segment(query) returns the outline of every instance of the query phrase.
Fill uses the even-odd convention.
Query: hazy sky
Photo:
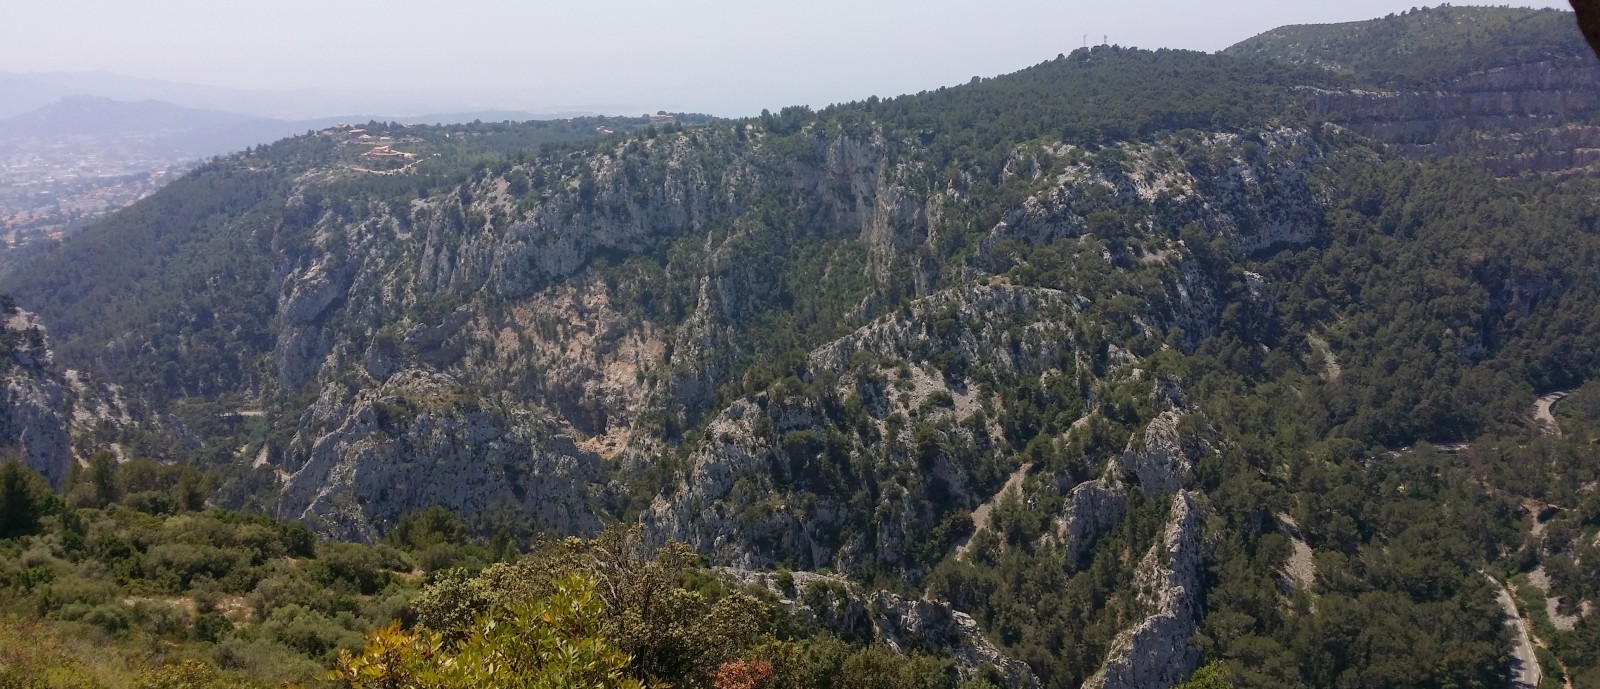
[[[609,104],[738,115],[795,103],[814,105],[923,90],[1023,68],[1107,35],[1117,45],[1217,50],[1277,25],[1363,20],[1416,6],[1399,0],[988,0],[803,0],[799,2],[679,0],[552,3],[542,0],[70,0],[6,0],[0,27],[0,72],[106,70],[137,76],[253,89],[324,88],[388,90],[456,89],[489,94],[474,106],[549,107]],[[1517,5],[1566,8],[1565,0],[1535,0]]]

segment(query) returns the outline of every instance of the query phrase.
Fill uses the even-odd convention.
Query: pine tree
[[[41,517],[45,515],[47,504],[43,478],[38,473],[14,460],[9,460],[0,469],[0,539],[30,535],[39,529]]]

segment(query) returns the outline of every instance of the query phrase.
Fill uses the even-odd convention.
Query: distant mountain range
[[[1,135],[13,137],[80,135],[115,135],[146,132],[174,132],[213,127],[234,127],[261,120],[250,116],[220,111],[187,108],[160,101],[149,100],[129,102],[94,96],[71,96],[32,111],[0,120]]]
[[[185,107],[242,113],[261,118],[299,120],[352,112],[413,114],[506,107],[503,98],[469,91],[427,91],[405,92],[317,89],[275,90],[246,90],[130,77],[102,71],[86,72],[26,73],[0,72],[0,119],[22,114],[71,96],[90,95],[124,101],[158,100]],[[631,112],[641,108],[616,104],[595,104],[557,109],[531,108],[539,116],[549,118],[579,116],[593,112]]]
[[[345,122],[392,121],[421,124],[450,124],[477,121],[524,121],[550,118],[546,115],[516,111],[488,111],[432,114],[412,117],[366,115],[331,116],[309,119],[274,119],[218,110],[191,108],[156,100],[124,101],[97,96],[78,95],[62,98],[31,111],[0,119],[0,148],[32,140],[55,142],[75,140],[93,147],[115,141],[123,148],[150,159],[176,162],[228,153]]]

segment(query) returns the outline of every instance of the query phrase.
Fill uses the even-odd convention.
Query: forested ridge
[[[1377,19],[1339,24],[1291,26],[1273,30],[1230,47],[1224,53],[1242,56],[1257,56],[1291,64],[1321,66],[1373,85],[1391,88],[1429,88],[1472,72],[1532,62],[1569,59],[1582,52],[1582,34],[1571,31],[1572,13],[1550,9],[1532,12],[1513,7],[1446,6],[1416,9]]]
[[[1503,172],[1487,147],[1589,126],[1595,113],[1535,110],[1479,127],[1471,117],[1408,118],[1405,141],[1448,141],[1426,153],[1356,129],[1307,94],[1497,88],[1462,76],[1543,62],[1596,70],[1566,12],[1445,6],[1349,25],[1282,28],[1217,54],[1104,46],[1071,52],[1015,73],[922,93],[724,121],[690,117],[578,139],[587,122],[416,128],[371,122],[362,130],[415,157],[380,169],[341,131],[315,132],[213,162],[71,239],[0,284],[49,328],[56,355],[12,368],[10,381],[62,376],[75,460],[55,487],[13,462],[0,477],[6,513],[0,592],[16,611],[0,641],[0,686],[167,686],[176,681],[357,686],[504,686],[497,661],[534,683],[567,676],[576,686],[837,687],[1506,687],[1519,663],[1538,662],[1549,686],[1600,686],[1599,554],[1600,180],[1580,155]],[[1502,584],[1535,637],[1536,657],[1514,659]],[[107,656],[28,648],[22,634],[49,639],[44,649],[116,648]],[[1565,392],[1550,423],[1535,415],[1538,397]],[[7,333],[13,346],[45,347],[38,330]],[[1537,83],[1502,100],[1541,102]],[[1564,104],[1580,80],[1550,80]]]

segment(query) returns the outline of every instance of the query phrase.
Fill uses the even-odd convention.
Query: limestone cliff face
[[[21,310],[6,315],[1,336],[9,353],[4,361],[0,361],[0,445],[24,464],[40,472],[56,488],[83,452],[101,449],[101,444],[88,441],[101,427],[134,426],[135,422],[116,387],[99,384],[81,372],[60,369],[56,364],[47,331],[33,314]],[[111,449],[120,453],[120,447],[112,445]]]
[[[1571,124],[1547,129],[1528,129],[1501,134],[1475,133],[1426,144],[1399,145],[1400,150],[1410,157],[1423,158],[1431,156],[1464,156],[1478,160],[1494,174],[1504,177],[1514,176],[1527,172],[1569,172],[1590,169],[1600,160],[1600,127]]]
[[[1527,172],[1557,172],[1587,168],[1600,159],[1600,138],[1587,123],[1600,109],[1600,75],[1588,55],[1512,65],[1461,76],[1433,91],[1305,90],[1305,99],[1311,111],[1338,119],[1357,132],[1397,145],[1401,152],[1418,158],[1433,155],[1462,155],[1477,159],[1498,175],[1510,176]]]
[[[1075,561],[1093,547],[1096,541],[1120,522],[1126,511],[1129,490],[1138,490],[1148,499],[1158,499],[1181,491],[1196,462],[1211,452],[1216,442],[1215,432],[1204,415],[1190,405],[1181,390],[1173,382],[1159,380],[1151,397],[1158,414],[1130,439],[1125,450],[1109,462],[1101,477],[1072,486],[1065,491],[1065,509],[1054,521],[1054,534],[1046,534],[1046,541],[1062,546]]]
[[[1156,390],[1157,404],[1164,409],[1137,435],[1129,441],[1128,447],[1114,465],[1124,480],[1131,480],[1150,498],[1171,494],[1182,488],[1195,463],[1211,451],[1214,433],[1198,412],[1189,406],[1176,386],[1164,382]]]
[[[1440,89],[1428,91],[1311,91],[1309,104],[1316,113],[1341,115],[1357,129],[1396,139],[1405,134],[1434,134],[1443,124],[1457,123],[1486,128],[1537,121],[1564,121],[1584,116],[1600,106],[1600,77],[1587,60],[1549,61],[1510,66],[1460,77]]]
[[[844,482],[859,481],[871,441],[831,420],[826,404],[856,398],[877,433],[913,446],[915,426],[926,420],[948,441],[986,455],[1005,440],[986,425],[1000,411],[974,390],[979,374],[1047,381],[1054,375],[1079,388],[1085,348],[1065,326],[1089,302],[1066,295],[973,286],[948,290],[815,351],[804,382],[826,375],[840,382],[822,406],[773,395],[713,410],[717,389],[736,375],[749,347],[740,328],[779,296],[774,273],[750,254],[754,226],[740,214],[759,199],[786,198],[820,235],[859,242],[866,259],[836,277],[887,287],[908,278],[916,290],[932,289],[937,272],[922,269],[948,220],[972,202],[959,189],[919,189],[920,165],[892,152],[907,145],[875,134],[801,136],[804,152],[770,150],[762,137],[713,128],[604,148],[585,158],[522,164],[476,176],[452,192],[376,209],[354,223],[325,212],[314,224],[316,250],[285,258],[276,278],[278,328],[270,365],[282,390],[322,390],[309,414],[291,409],[296,441],[268,449],[262,468],[281,476],[281,514],[310,520],[331,533],[374,536],[397,512],[427,501],[352,478],[363,470],[387,482],[399,452],[420,453],[446,477],[502,462],[472,448],[407,436],[439,427],[406,406],[388,408],[402,421],[376,425],[361,410],[425,375],[445,377],[495,403],[506,418],[538,420],[505,426],[460,419],[466,437],[521,428],[544,439],[525,471],[543,477],[556,470],[572,495],[596,494],[610,469],[644,467],[670,451],[670,420],[705,415],[686,491],[649,512],[661,533],[685,539],[733,564],[759,565],[776,552],[796,554],[802,566],[823,566],[839,554],[895,562],[905,540],[933,528],[946,510],[978,505],[1006,472],[930,459],[930,479],[874,481],[870,501],[886,510],[866,534],[840,527],[860,513],[822,491],[803,507],[763,495],[779,488],[756,476],[813,461],[778,448],[790,433],[809,432],[825,444],[830,428],[860,447],[830,449]],[[1188,225],[1229,239],[1245,252],[1310,241],[1322,233],[1320,198],[1311,172],[1324,154],[1310,131],[1275,130],[1249,134],[1203,134],[1091,152],[1036,145],[1019,147],[1006,174],[1039,190],[982,241],[990,253],[1008,239],[1037,244],[1091,235],[1104,209],[1143,219],[1145,265],[1158,269],[1157,288],[1130,295],[1143,305],[1128,327],[1153,342],[1179,327],[1189,347],[1213,331],[1224,301],[1221,286],[1171,228]],[[667,313],[638,306],[658,277],[619,283],[593,266],[674,243],[693,256],[679,267],[698,289]],[[471,516],[509,497],[484,477],[485,495],[445,497]],[[875,382],[863,382],[851,359],[882,358]],[[582,530],[587,517],[550,515],[552,528]],[[954,413],[923,404],[947,397],[956,401]],[[1045,158],[1075,161],[1046,174]],[[896,473],[918,461],[902,449]],[[1111,347],[1112,366],[1130,360]],[[872,312],[875,290],[859,308]],[[305,194],[321,182],[308,175]]]
[[[591,507],[587,488],[596,480],[599,458],[576,448],[571,440],[552,434],[541,421],[491,400],[478,398],[446,375],[407,370],[391,377],[382,387],[360,393],[352,403],[339,403],[337,395],[327,394],[306,413],[311,425],[334,428],[319,437],[295,439],[308,446],[299,466],[286,467],[280,517],[304,520],[323,531],[348,539],[371,540],[403,513],[437,505],[471,516],[502,509],[558,533],[593,534],[601,525]]]
[[[1202,552],[1199,545],[1199,517],[1203,496],[1183,488],[1195,463],[1213,450],[1215,434],[1205,416],[1190,406],[1180,389],[1168,381],[1157,381],[1152,395],[1157,415],[1129,441],[1127,449],[1109,462],[1102,476],[1065,489],[1063,510],[1037,547],[1058,546],[1072,563],[1080,561],[1127,516],[1131,491],[1141,491],[1147,500],[1172,500],[1163,537],[1144,554],[1135,571],[1135,587],[1141,618],[1117,636],[1101,668],[1083,685],[1087,689],[1165,689],[1185,680],[1198,662],[1198,653],[1189,643],[1200,622]]]
[[[1319,236],[1323,227],[1318,193],[1309,174],[1324,154],[1311,131],[1284,129],[1246,134],[1220,133],[1168,138],[1154,143],[1126,144],[1110,149],[1113,153],[1084,159],[1044,182],[1043,189],[1010,213],[990,233],[984,245],[991,248],[1009,238],[1037,244],[1096,232],[1091,213],[1109,206],[1132,210],[1137,221],[1150,227],[1194,225],[1205,230],[1206,236],[1227,238],[1246,253],[1277,246],[1302,244]],[[1048,153],[1071,160],[1084,155],[1071,147],[1059,146]]]
[[[1198,626],[1202,593],[1198,509],[1190,492],[1180,491],[1174,495],[1170,515],[1162,540],[1151,548],[1140,561],[1135,581],[1140,601],[1149,612],[1144,619],[1118,636],[1104,666],[1084,684],[1084,689],[1165,689],[1186,680],[1198,661],[1199,653],[1189,642]]]
[[[928,419],[948,441],[988,452],[1002,435],[983,428],[997,409],[965,426],[984,403],[965,367],[1079,387],[1078,368],[1104,367],[1042,321],[1019,318],[1014,333],[943,333],[944,313],[902,324],[885,312],[904,298],[958,293],[1007,268],[1000,253],[1009,239],[1034,245],[1107,233],[1106,221],[1131,234],[1144,253],[1136,261],[1161,273],[1136,293],[1118,333],[1157,343],[1176,327],[1189,347],[1213,331],[1229,288],[1178,235],[1181,228],[1224,237],[1246,251],[1311,241],[1322,232],[1318,195],[1311,172],[1323,156],[1316,132],[1197,133],[1091,151],[1036,141],[1018,145],[1005,163],[1002,182],[1027,191],[965,258],[951,262],[948,247],[973,234],[972,178],[939,188],[920,140],[893,140],[871,124],[847,129],[810,125],[784,138],[746,127],[710,126],[643,139],[605,140],[580,153],[524,157],[407,199],[349,205],[325,201],[353,173],[337,166],[312,168],[290,181],[287,195],[234,229],[272,263],[265,284],[240,287],[270,303],[270,326],[237,344],[236,396],[282,407],[264,410],[280,431],[256,459],[251,485],[279,482],[280,514],[310,520],[328,533],[373,537],[396,512],[438,497],[473,518],[489,506],[522,500],[489,479],[521,461],[478,448],[477,439],[507,437],[510,446],[535,448],[522,471],[572,482],[561,495],[601,494],[612,476],[685,451],[693,464],[736,463],[737,450],[721,441],[746,417],[719,392],[739,383],[761,349],[751,342],[752,331],[810,287],[777,271],[788,255],[822,247],[833,252],[807,280],[861,286],[833,305],[840,323],[791,346],[822,347],[826,337],[878,319],[877,341],[819,348],[809,374],[839,376],[858,350],[908,363],[907,401],[889,378],[834,397],[860,399],[882,435],[897,412],[895,435],[910,445],[917,424]],[[893,496],[908,480],[872,496],[894,528],[801,552],[820,559],[841,549],[895,559],[901,532],[918,533],[949,508],[972,508],[1006,472],[1003,458],[979,469],[930,460],[939,509],[912,506]],[[387,405],[383,424],[363,411],[432,376],[468,390],[488,407],[471,411]],[[785,434],[810,429],[825,441],[824,408],[802,409],[790,400],[750,401],[778,428],[748,452],[766,463]],[[436,495],[384,486],[399,474],[423,480],[414,465],[436,466],[439,477],[480,475],[483,495]],[[757,520],[772,543],[811,543],[803,528],[774,517]],[[958,401],[959,414],[916,406],[945,394]],[[1075,297],[1050,297],[1046,308],[1101,309]],[[583,530],[586,516],[547,516],[553,528]],[[855,507],[819,499],[814,514],[852,514]],[[993,307],[1013,316],[1034,307],[1001,299]],[[928,346],[901,352],[916,332],[932,331]],[[141,347],[131,336],[106,350],[127,354]],[[1123,348],[1105,349],[1115,366],[1131,359]],[[701,441],[678,447],[690,431]]]
[[[1188,245],[1192,239],[1222,240],[1246,254],[1304,245],[1325,235],[1325,192],[1315,174],[1325,155],[1317,131],[1280,129],[1248,133],[1193,133],[1144,144],[1123,144],[1091,157],[1073,148],[1058,146],[1035,154],[1070,161],[1062,172],[1036,177],[1037,190],[986,234],[981,250],[998,254],[1008,241],[1042,244],[1069,238],[1087,240],[1137,227],[1144,254],[1140,262],[1164,271],[1158,286],[1150,286],[1137,296],[1147,305],[1139,326],[1159,333],[1175,328],[1182,330],[1181,346],[1188,350],[1213,333],[1226,298],[1218,275],[1210,274],[1196,254],[1206,247]]]
[[[1126,487],[1113,477],[1104,477],[1077,485],[1068,493],[1064,510],[1054,521],[1054,534],[1047,536],[1058,542],[1071,561],[1079,561],[1092,549],[1098,539],[1116,526],[1126,514],[1127,502]]]
[[[9,316],[4,326],[4,337],[12,342],[10,361],[0,362],[5,372],[0,389],[0,441],[11,445],[22,463],[39,471],[53,485],[59,485],[73,461],[68,430],[72,418],[68,387],[55,369],[43,327],[27,313],[18,312]]]
[[[868,283],[889,280],[889,262],[927,242],[930,196],[909,183],[918,166],[889,160],[890,143],[879,134],[801,136],[802,151],[772,150],[758,131],[740,137],[728,128],[711,128],[603,147],[580,159],[530,162],[478,175],[447,193],[374,209],[354,222],[329,210],[315,216],[313,250],[284,255],[275,280],[277,337],[270,355],[271,387],[286,391],[323,390],[314,413],[286,415],[299,429],[294,444],[269,448],[266,466],[294,482],[284,484],[283,513],[296,516],[346,515],[328,522],[330,532],[372,534],[378,525],[348,522],[358,514],[390,513],[390,508],[334,509],[325,492],[365,503],[386,502],[355,481],[330,491],[315,478],[340,476],[326,467],[389,462],[388,455],[368,453],[357,463],[352,435],[406,447],[405,424],[373,426],[357,418],[367,399],[383,397],[392,377],[415,370],[449,376],[480,392],[491,390],[508,415],[540,420],[537,435],[571,437],[571,442],[546,442],[543,452],[573,466],[592,466],[597,458],[628,468],[653,463],[666,449],[662,419],[704,413],[747,349],[737,325],[778,297],[773,273],[747,260],[750,230],[740,218],[759,201],[792,203],[821,236],[859,241],[870,256],[857,270]],[[647,281],[619,285],[601,278],[592,263],[651,251],[688,237],[705,237],[687,267],[699,281],[698,298],[663,318],[639,308],[637,294],[658,288]],[[332,172],[305,175],[288,205],[306,204]],[[485,459],[467,443],[442,456],[471,466]],[[471,513],[500,498],[479,496],[459,502]]]

